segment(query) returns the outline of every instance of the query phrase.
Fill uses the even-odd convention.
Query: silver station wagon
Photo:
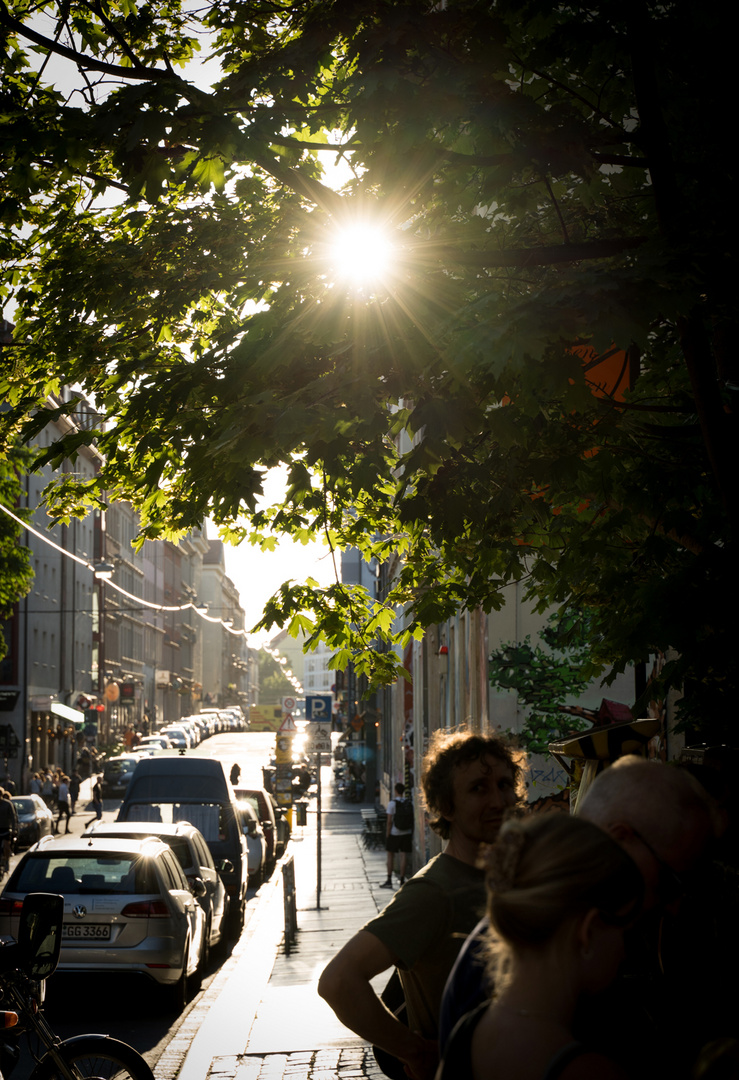
[[[207,961],[210,949],[225,943],[228,906],[228,896],[209,849],[200,831],[187,822],[170,823],[118,822],[93,822],[85,831],[84,836],[128,838],[141,839],[148,836],[155,836],[171,848],[188,881],[188,886],[202,907],[206,917],[206,930],[204,960]]]
[[[64,916],[59,972],[124,972],[144,974],[162,987],[173,1006],[182,1008],[201,971],[205,947],[205,913],[189,889],[185,875],[170,847],[157,839],[113,839],[71,836],[44,838],[23,856],[0,895],[0,933],[16,937],[23,898],[29,892],[61,893],[64,897]]]

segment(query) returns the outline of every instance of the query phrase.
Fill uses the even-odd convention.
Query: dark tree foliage
[[[267,544],[275,531],[303,538],[319,533],[381,559],[400,551],[403,567],[386,607],[354,590],[287,585],[266,611],[265,624],[291,617],[379,680],[393,676],[396,654],[367,644],[391,633],[392,605],[407,605],[409,633],[447,617],[460,605],[498,608],[505,583],[523,580],[542,606],[569,605],[592,613],[592,662],[617,666],[671,649],[665,682],[690,687],[685,716],[723,715],[738,680],[727,599],[736,594],[736,270],[732,230],[735,159],[728,144],[726,114],[732,68],[723,7],[643,0],[550,4],[547,0],[319,2],[137,3],[133,0],[69,0],[64,4],[0,0],[2,239],[6,297],[15,304],[16,343],[3,357],[4,428],[28,437],[45,422],[36,407],[64,381],[92,395],[103,420],[94,436],[108,463],[94,482],[66,481],[48,496],[59,514],[106,497],[131,499],[141,508],[143,536],[175,535],[211,515],[231,538]],[[335,279],[329,248],[335,231],[357,220],[383,223],[397,245],[393,273],[359,293]],[[289,490],[281,505],[255,513],[266,467],[288,464]],[[323,180],[319,152],[328,147],[352,166],[354,178],[337,194]],[[77,448],[69,439],[45,455],[57,461]]]
[[[2,632],[1,621],[12,614],[14,604],[29,591],[33,578],[29,557],[29,549],[19,543],[21,527],[15,520],[4,513],[0,513],[0,660],[6,654],[7,645]],[[28,456],[23,449],[11,447],[9,457],[0,457],[0,503],[12,511],[17,518],[26,516],[18,505],[22,490],[23,467]]]

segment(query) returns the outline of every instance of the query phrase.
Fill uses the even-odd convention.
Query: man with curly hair
[[[318,989],[344,1025],[400,1061],[414,1080],[433,1078],[438,1062],[437,1040],[439,1008],[444,985],[463,940],[477,922],[485,904],[484,874],[477,865],[481,845],[493,843],[507,813],[521,798],[521,771],[510,747],[498,737],[467,732],[435,732],[422,765],[421,786],[432,829],[447,841],[446,848],[400,888],[386,908],[349,940],[323,972]],[[394,967],[399,971],[408,1012],[408,1027],[400,1022],[385,1006],[370,985],[374,976]]]

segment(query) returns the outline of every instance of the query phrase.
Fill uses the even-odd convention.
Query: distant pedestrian
[[[41,795],[48,808],[52,809],[54,800],[54,789],[53,780],[51,772],[47,770],[43,776],[42,780]]]
[[[240,779],[241,771],[240,767],[238,763],[234,763],[230,771],[230,781],[233,787],[237,787]]]
[[[38,773],[34,773],[31,777],[29,784],[29,793],[32,794],[41,795],[42,786],[40,777]]]
[[[387,880],[382,884],[381,888],[391,888],[395,854],[399,853],[399,869],[400,885],[404,884],[406,878],[408,854],[412,852],[413,814],[412,800],[404,798],[405,788],[404,783],[395,783],[395,798],[388,803],[386,829],[387,875]]]
[[[9,792],[0,788],[0,845],[2,852],[2,859],[6,869],[9,865],[14,843],[18,834],[18,821],[16,809]]]
[[[78,772],[75,770],[72,774],[69,781],[69,796],[71,813],[74,814],[79,794],[81,783],[81,778]]]
[[[54,829],[54,833],[59,833],[62,817],[66,817],[66,826],[65,833],[69,832],[70,809],[69,798],[69,777],[62,773],[59,783],[57,794],[57,801],[58,815]]]
[[[103,804],[102,797],[102,788],[100,782],[100,777],[96,776],[92,791],[92,801],[95,812],[95,817],[88,824],[92,824],[93,821],[102,819]]]

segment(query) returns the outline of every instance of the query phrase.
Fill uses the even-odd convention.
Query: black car
[[[238,936],[243,926],[248,882],[248,856],[246,839],[242,833],[239,807],[220,761],[196,757],[158,757],[140,759],[125,796],[116,821],[123,822],[189,823],[199,830],[210,850],[229,897],[229,920],[230,937]]]
[[[19,824],[19,830],[16,844],[17,848],[26,848],[36,843],[45,835],[50,835],[53,831],[53,817],[52,813],[39,795],[31,794],[23,796],[12,796],[12,801],[15,807]]]
[[[139,760],[139,756],[127,755],[109,758],[104,763],[101,784],[104,797],[124,795]]]

